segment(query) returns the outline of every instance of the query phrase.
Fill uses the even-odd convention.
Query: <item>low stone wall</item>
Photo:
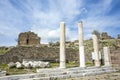
[[[23,59],[37,59],[45,61],[46,60],[52,61],[59,60],[59,48],[55,48],[43,47],[16,47],[14,48],[13,48],[5,54],[1,55],[0,56],[0,63],[4,63],[15,62],[17,61],[22,62]],[[74,51],[76,50],[74,49],[69,48],[71,49],[66,49],[66,58],[68,61],[72,61],[79,60],[78,55],[78,51]]]
[[[38,60],[40,61],[36,60],[38,61],[34,60],[26,60],[24,59],[22,63],[23,64],[25,68],[46,68],[50,67],[50,62],[46,62],[42,61]]]

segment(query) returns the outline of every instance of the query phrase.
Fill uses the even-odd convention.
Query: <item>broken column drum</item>
[[[95,66],[100,66],[99,54],[99,50],[98,39],[96,35],[94,33],[93,35],[93,44],[95,56]]]
[[[103,47],[104,55],[104,60],[105,66],[111,66],[111,62],[110,53],[109,47]]]

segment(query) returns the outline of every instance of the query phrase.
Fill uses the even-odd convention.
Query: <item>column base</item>
[[[103,66],[111,66],[111,65],[110,61],[105,61],[105,65]]]
[[[66,64],[65,61],[60,61],[60,65],[59,68],[63,69],[66,68]]]
[[[85,65],[83,66],[80,65],[81,68],[85,68],[86,66]]]
[[[79,52],[80,62],[80,67],[84,67],[82,68],[86,67],[85,62],[85,55],[84,50],[84,46],[80,46],[79,48]]]
[[[99,60],[95,60],[95,66],[99,67],[100,65],[100,61]]]

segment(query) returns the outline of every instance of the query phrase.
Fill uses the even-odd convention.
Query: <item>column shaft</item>
[[[79,52],[80,60],[80,67],[86,67],[85,64],[85,59],[84,50],[84,46],[80,46],[79,49],[80,47],[80,54]]]
[[[66,68],[66,59],[65,56],[66,58],[65,53],[65,24],[66,23],[62,22],[60,24],[60,68]]]
[[[99,49],[98,40],[97,36],[93,34],[93,44],[95,56],[95,66],[100,66],[99,53]]]
[[[79,46],[83,46],[83,26],[82,22],[79,22],[78,25],[79,39]]]
[[[79,22],[78,25],[79,38],[79,58],[80,62],[79,60],[80,64],[80,67],[85,67],[85,55],[84,51],[83,38],[83,26],[82,22]]]

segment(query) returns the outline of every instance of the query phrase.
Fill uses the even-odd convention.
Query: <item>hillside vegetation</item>
[[[36,69],[32,68],[34,69],[18,69],[14,68],[10,69],[8,68],[7,63],[12,62],[10,61],[15,62],[20,61],[21,63],[23,59],[32,59],[47,60],[51,60],[58,61],[59,59],[59,45],[58,41],[56,45],[56,43],[53,44],[52,42],[51,46],[47,47],[48,46],[38,47],[15,47],[8,49],[2,48],[4,49],[0,49],[1,50],[0,59],[0,69],[2,70],[6,70],[8,75],[20,74],[31,73],[35,72]],[[66,48],[66,58],[69,62],[68,64],[67,62],[67,67],[72,67],[79,66],[79,54],[78,45],[73,45],[75,44],[71,42],[69,46],[69,47]],[[86,65],[89,66],[93,65],[91,59],[91,53],[93,50],[93,44],[92,40],[86,40],[84,41],[85,51]],[[109,39],[107,40],[101,40],[99,41],[100,45],[99,46],[101,50],[103,46],[111,46],[118,49],[120,40],[116,39]],[[59,63],[51,63],[51,67],[49,68],[59,67]]]
[[[50,60],[59,60],[59,44],[57,41],[57,45],[56,47],[56,43],[52,43],[52,45],[48,47],[44,46],[42,47],[16,47],[9,49],[11,50],[5,49],[0,49],[0,63],[7,63],[11,61],[16,62],[16,61],[20,61],[20,62],[24,59],[34,59],[47,60],[45,59]],[[75,45],[72,41],[71,43],[70,41],[68,46],[70,46],[66,48],[66,59],[69,61],[79,61],[79,56],[78,58],[79,54],[78,54],[79,52],[78,45]],[[102,47],[107,46],[118,48],[120,44],[120,40],[118,39],[108,39],[106,40],[99,40],[99,44],[100,42],[99,47],[101,51],[102,49]],[[85,52],[86,62],[92,61],[91,60],[91,52],[93,52],[93,44],[92,40],[85,40],[84,43],[85,48]]]

